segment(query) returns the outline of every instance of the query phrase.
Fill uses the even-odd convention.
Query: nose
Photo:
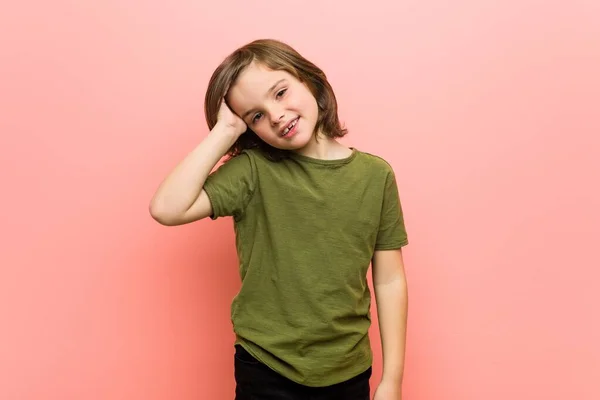
[[[285,116],[283,109],[280,107],[272,107],[269,111],[269,117],[272,125],[275,126],[284,121],[284,114]]]

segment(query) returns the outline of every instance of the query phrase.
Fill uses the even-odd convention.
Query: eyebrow
[[[271,93],[276,87],[286,80],[285,78],[279,80],[274,84],[271,87],[267,92],[267,94]],[[242,119],[246,119],[246,117],[255,111],[255,109],[250,109],[243,114]]]

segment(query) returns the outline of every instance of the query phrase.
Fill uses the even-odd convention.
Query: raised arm
[[[203,186],[208,176],[213,168],[246,129],[246,124],[236,115],[229,108],[223,100],[220,110],[217,123],[206,138],[183,159],[168,175],[159,186],[151,200],[149,207],[150,214],[158,222],[164,225],[181,225],[205,218],[211,215],[212,211],[211,204]]]

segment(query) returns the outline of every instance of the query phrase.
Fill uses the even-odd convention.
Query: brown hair
[[[314,132],[315,136],[320,130],[324,135],[332,138],[344,136],[348,131],[341,126],[338,116],[336,97],[323,71],[306,59],[290,46],[280,41],[269,39],[260,39],[249,43],[239,48],[229,55],[216,69],[210,79],[205,97],[205,117],[210,130],[217,124],[217,117],[221,101],[227,90],[234,83],[241,72],[254,61],[258,62],[272,70],[282,70],[288,72],[306,85],[316,99],[318,106],[318,118]],[[240,136],[227,153],[231,158],[240,154],[242,150],[252,148],[260,148],[270,160],[281,160],[287,156],[288,151],[275,148],[267,144],[248,128],[246,132]]]

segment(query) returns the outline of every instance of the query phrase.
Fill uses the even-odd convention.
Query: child
[[[231,318],[235,335],[235,359],[236,400],[261,399],[369,400],[372,355],[369,337],[371,299],[366,277],[371,261],[383,349],[383,376],[375,395],[375,400],[397,400],[401,398],[406,322],[407,294],[401,248],[408,243],[394,173],[390,165],[380,158],[343,145],[335,139],[347,134],[338,121],[336,98],[323,72],[286,44],[273,40],[256,40],[237,50],[224,60],[211,77],[205,99],[205,111],[210,133],[162,182],[150,204],[151,216],[164,225],[180,225],[204,218],[233,217],[242,286],[232,303]],[[211,174],[218,161],[226,154],[231,157]]]

